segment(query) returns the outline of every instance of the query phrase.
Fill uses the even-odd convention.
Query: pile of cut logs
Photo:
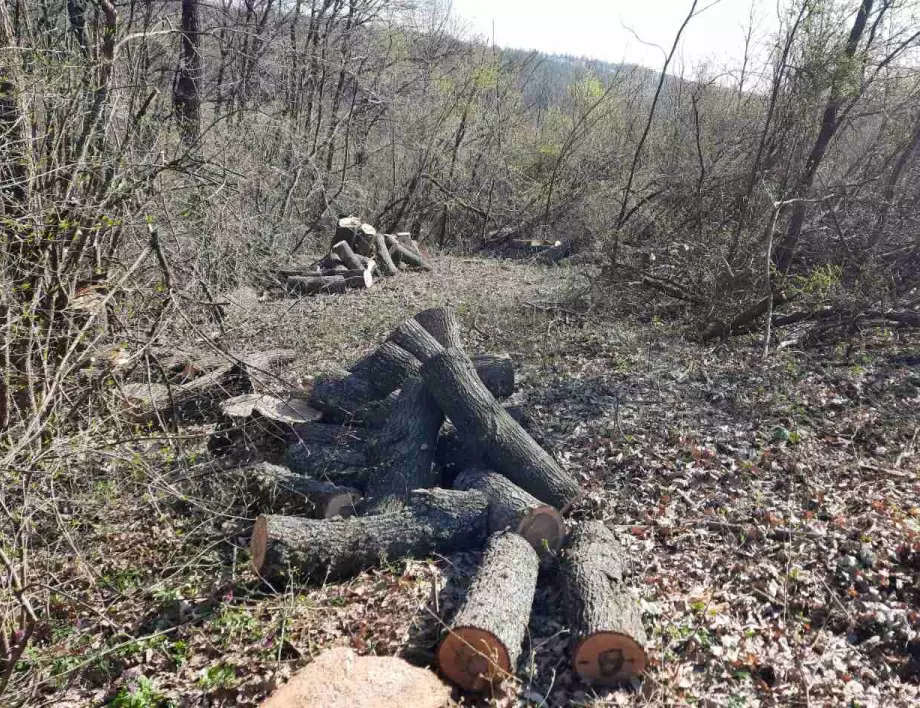
[[[418,245],[407,232],[394,235],[379,233],[370,225],[355,217],[344,217],[339,220],[330,247],[329,253],[306,270],[282,270],[278,274],[289,291],[305,295],[342,293],[349,289],[366,289],[373,286],[375,274],[381,274],[386,277],[395,276],[404,268],[424,270],[431,270]]]
[[[573,668],[586,680],[610,686],[642,674],[647,662],[640,612],[627,587],[624,551],[602,522],[584,522],[567,532],[562,514],[580,495],[580,484],[549,455],[521,425],[519,412],[498,402],[514,391],[514,369],[507,356],[468,357],[462,348],[459,328],[449,307],[426,310],[400,325],[384,343],[346,371],[316,380],[308,403],[323,414],[320,420],[292,426],[293,444],[286,450],[284,467],[263,463],[247,470],[265,503],[253,529],[250,546],[253,568],[277,589],[290,581],[323,581],[347,578],[383,561],[486,549],[474,580],[437,651],[441,673],[464,690],[485,691],[515,674],[541,567],[545,578],[558,583],[571,635]]]

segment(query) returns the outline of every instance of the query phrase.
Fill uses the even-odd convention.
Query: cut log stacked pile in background
[[[646,664],[645,638],[637,607],[625,584],[625,554],[603,523],[586,521],[566,536],[562,512],[580,495],[579,483],[536,442],[498,399],[508,397],[514,390],[514,369],[507,355],[468,357],[462,349],[459,329],[450,308],[427,309],[401,325],[374,352],[346,370],[316,380],[308,403],[323,414],[319,421],[290,425],[286,467],[262,464],[247,469],[248,481],[261,505],[250,543],[253,567],[276,587],[290,580],[319,582],[349,577],[382,561],[486,549],[478,572],[437,653],[442,674],[464,689],[482,691],[515,674],[541,566],[558,581],[573,640],[573,666],[583,678],[603,684],[617,683],[641,674]],[[453,466],[433,464],[446,456],[457,461]]]
[[[418,245],[407,233],[394,235],[377,233],[374,227],[353,216],[340,219],[330,246],[329,254],[317,261],[312,269],[280,271],[279,275],[289,291],[305,295],[342,293],[349,289],[366,289],[373,286],[375,274],[391,277],[397,275],[401,268],[412,268],[426,271],[431,269],[422,255]]]

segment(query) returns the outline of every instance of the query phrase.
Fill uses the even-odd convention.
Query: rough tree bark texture
[[[376,257],[380,264],[380,268],[383,275],[389,277],[394,276],[398,273],[398,269],[391,257],[383,234],[377,233],[374,238],[374,241],[376,253]]]
[[[511,482],[505,477],[488,469],[473,467],[460,473],[453,485],[455,489],[482,491],[490,500],[489,521],[489,533],[511,531],[525,538],[540,555],[548,555],[561,547],[565,534],[565,525],[561,515],[555,508],[543,504],[536,498]]]
[[[406,379],[418,373],[420,369],[419,362],[393,342],[388,341],[381,345],[377,350],[354,365],[351,372],[341,372],[322,377],[315,382],[309,398],[310,404],[332,421],[344,421],[352,418],[364,419],[358,415],[362,408],[374,401],[382,399],[401,386]]]
[[[491,536],[479,569],[463,603],[438,649],[438,663],[442,672],[449,680],[467,690],[484,691],[515,673],[531,611],[540,561],[526,540],[515,534],[503,533]]]
[[[412,318],[417,322],[427,331],[445,348],[463,349],[459,325],[456,319],[456,314],[453,308],[449,306],[428,309],[418,313]]]
[[[345,266],[351,270],[364,270],[364,265],[348,244],[348,242],[343,240],[338,242],[332,246],[332,252],[336,254]]]
[[[486,540],[488,501],[480,492],[461,492],[435,489],[413,491],[410,496],[410,504],[399,513],[335,520],[317,520],[286,516],[264,515],[257,518],[250,545],[253,567],[264,577],[272,580],[295,579],[329,580],[348,577],[385,560],[422,557],[480,548]]]
[[[485,459],[490,466],[545,503],[562,509],[579,495],[578,482],[557,464],[498,403],[478,377],[472,364],[460,351],[449,349],[423,363],[421,374],[429,390],[462,436],[482,448]]]
[[[561,570],[564,610],[572,634],[573,650],[573,668],[586,680],[605,685],[613,685],[627,681],[643,672],[648,662],[644,648],[646,638],[637,604],[630,596],[624,579],[626,562],[625,553],[610,530],[601,522],[586,522],[571,532],[563,555]]]
[[[437,472],[432,468],[438,436],[444,417],[436,402],[419,378],[415,377],[405,383],[398,398],[392,414],[375,443],[369,448],[368,457],[374,468],[367,486],[367,494],[370,500],[368,510],[372,513],[383,513],[398,510],[407,499],[411,490],[434,487],[437,482]]]
[[[360,489],[365,489],[370,472],[367,463],[364,438],[349,438],[343,436],[330,442],[326,442],[318,437],[313,439],[307,438],[291,445],[285,453],[284,464],[294,472],[319,480]],[[329,428],[343,429],[331,424]]]
[[[339,516],[344,517],[354,515],[356,504],[363,498],[358,490],[307,477],[293,472],[286,468],[266,463],[262,463],[243,470],[249,491],[254,496],[260,512],[282,513],[308,516],[317,519],[329,519]]]
[[[200,48],[199,19],[198,0],[182,0],[181,9],[181,50],[173,93],[173,102],[184,141],[188,144],[193,144],[198,138],[200,126],[200,87],[202,72]]]

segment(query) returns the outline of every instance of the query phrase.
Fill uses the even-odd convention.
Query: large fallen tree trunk
[[[489,519],[489,533],[495,533],[508,530],[525,538],[540,555],[547,555],[560,549],[565,536],[565,523],[560,513],[551,506],[545,505],[502,475],[487,469],[474,467],[461,472],[454,482],[454,488],[461,490],[477,490],[485,493],[490,502]]]
[[[317,520],[286,516],[262,515],[256,521],[250,545],[253,568],[265,578],[272,580],[330,580],[348,577],[385,560],[415,558],[481,548],[486,538],[488,502],[483,493],[436,490],[413,490],[408,504],[401,512],[339,520]]]
[[[561,568],[564,610],[572,634],[573,650],[573,667],[583,679],[604,685],[614,685],[627,681],[643,672],[647,664],[646,639],[638,606],[630,596],[625,580],[625,553],[610,530],[601,522],[584,522],[571,532],[563,556]]]
[[[465,439],[476,442],[482,449],[484,458],[493,468],[542,501],[562,510],[579,495],[579,483],[557,464],[502,407],[479,379],[470,360],[457,350],[449,348],[424,362],[421,371],[422,378],[446,415]]]
[[[449,680],[467,690],[486,691],[515,673],[531,611],[538,573],[539,559],[531,546],[519,535],[502,533],[491,537],[479,569],[462,605],[438,649],[438,663],[441,671]]]
[[[310,478],[293,472],[286,468],[266,463],[262,463],[242,470],[249,492],[254,498],[260,513],[278,513],[302,515],[317,519],[329,519],[339,516],[344,517],[353,515],[362,495],[358,490]]]
[[[411,490],[436,486],[437,474],[432,467],[439,433],[444,417],[436,402],[419,378],[415,377],[405,383],[394,407],[393,412],[376,441],[370,448],[368,457],[374,468],[367,486],[367,495],[370,499],[367,510],[372,513],[382,513],[398,510],[408,498]]]
[[[459,325],[453,308],[449,306],[443,306],[424,310],[416,314],[412,319],[418,323],[438,341],[443,348],[463,349]]]

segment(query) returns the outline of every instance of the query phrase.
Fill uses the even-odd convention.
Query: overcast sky
[[[500,46],[592,57],[614,62],[633,63],[659,69],[663,60],[663,51],[643,43],[658,45],[667,50],[691,6],[690,0],[452,0],[454,15],[466,21],[472,33],[491,38],[494,20],[495,41]],[[718,66],[739,65],[743,54],[745,26],[749,25],[753,2],[755,26],[761,39],[778,24],[776,0],[720,0],[693,19],[684,34],[680,55],[689,67],[711,60]],[[700,9],[711,3],[700,0]]]

